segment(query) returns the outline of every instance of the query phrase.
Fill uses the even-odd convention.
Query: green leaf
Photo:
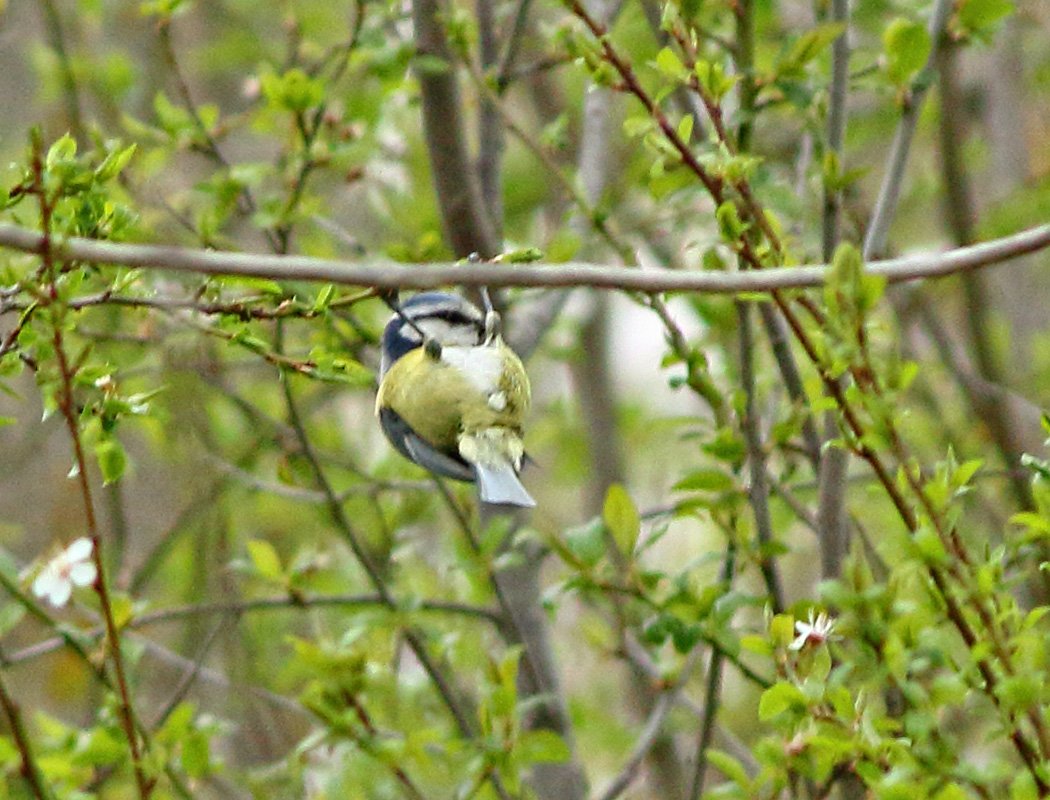
[[[730,427],[720,428],[714,439],[703,444],[701,448],[704,452],[720,460],[734,465],[743,457],[745,450],[744,443]]]
[[[666,76],[675,80],[683,80],[688,76],[688,71],[676,54],[672,49],[665,47],[656,55],[655,64],[658,70]]]
[[[965,791],[956,783],[951,783],[946,785],[933,795],[932,800],[965,800],[969,797]]]
[[[883,34],[884,53],[886,60],[887,71],[892,81],[899,85],[906,84],[925,65],[931,50],[930,36],[924,27],[918,23],[899,17],[889,23]]]
[[[1018,772],[1010,786],[1010,800],[1037,800],[1039,793],[1034,778],[1031,773],[1023,770]]]
[[[731,201],[725,201],[716,209],[716,216],[722,236],[726,241],[733,242],[739,239],[747,228],[740,218],[736,205]]]
[[[948,558],[947,552],[939,535],[928,526],[923,526],[914,536],[914,541],[925,562],[932,564],[944,564]]]
[[[371,370],[351,358],[337,356],[329,350],[318,346],[310,351],[309,358],[315,365],[313,374],[321,380],[362,388],[373,386],[374,376]]]
[[[312,309],[314,313],[321,313],[327,309],[335,290],[334,284],[324,284],[316,296]]]
[[[579,251],[582,245],[582,241],[579,235],[567,228],[562,228],[547,243],[547,261],[553,263],[559,263],[571,260]]]
[[[57,140],[49,149],[45,159],[46,166],[49,168],[59,163],[72,160],[76,157],[77,146],[75,140],[67,133]]]
[[[170,135],[176,135],[180,130],[193,126],[192,120],[188,112],[172,103],[163,92],[158,92],[154,98],[153,108],[160,126]]]
[[[692,114],[686,114],[681,119],[677,127],[677,134],[682,141],[688,144],[691,138],[694,125],[694,118]]]
[[[103,767],[118,763],[126,751],[126,743],[119,738],[113,733],[98,727],[90,729],[79,741],[76,752],[72,754],[71,762],[78,766],[91,767]]]
[[[850,299],[856,296],[863,271],[863,260],[859,251],[849,243],[844,243],[839,245],[834,254],[824,291],[826,304],[830,307],[839,308],[842,304],[842,299]]]
[[[1005,17],[1015,11],[1014,3],[1009,0],[962,0],[958,8],[958,21],[961,27],[972,33],[986,33]]]
[[[731,490],[734,486],[732,478],[721,470],[714,468],[695,470],[678,482],[671,488],[675,491],[702,491],[719,492]]]
[[[774,653],[769,641],[765,638],[758,635],[752,634],[741,637],[739,644],[742,650],[758,654],[765,657],[772,657]]]
[[[796,71],[815,58],[847,28],[843,23],[829,23],[815,28],[807,32],[797,40],[783,60],[780,71]]]
[[[703,634],[703,630],[699,624],[680,624],[672,626],[670,633],[673,645],[676,651],[681,654],[685,654],[690,653],[701,639]],[[723,650],[729,652],[729,648],[723,646]]]
[[[198,779],[206,775],[210,768],[210,749],[207,737],[201,731],[193,731],[181,741],[181,763],[188,776],[193,779]]]
[[[247,545],[248,552],[252,563],[259,574],[268,579],[279,581],[283,578],[282,568],[279,556],[273,545],[265,540],[248,540]]]
[[[113,591],[110,596],[111,613],[115,624],[118,629],[121,629],[132,621],[136,609],[135,604],[130,596],[126,592]]]
[[[983,459],[972,459],[965,462],[956,469],[952,476],[952,485],[959,487],[966,486],[977,471],[983,464]]]
[[[110,180],[121,172],[127,165],[136,151],[137,145],[133,144],[128,147],[108,154],[101,164],[96,168],[95,173],[97,179],[104,182]]]
[[[795,639],[795,620],[793,615],[789,614],[777,614],[769,621],[770,637],[776,647],[786,647]]]
[[[1030,674],[1020,674],[1002,678],[996,687],[996,695],[1005,710],[1012,712],[1023,712],[1040,701],[1041,676]]]
[[[418,54],[412,61],[413,68],[421,75],[426,76],[437,76],[447,74],[452,71],[452,66],[447,59],[435,55],[427,54]]]
[[[220,281],[222,286],[227,287],[240,287],[268,294],[279,296],[284,295],[284,289],[280,284],[272,280],[253,276],[241,275],[224,275]]]
[[[629,495],[621,484],[612,484],[607,492],[603,508],[603,519],[611,532],[614,540],[622,553],[629,555],[633,552],[640,532],[640,518],[637,508]]]
[[[1021,628],[1023,629],[1029,629],[1035,626],[1043,616],[1050,612],[1050,607],[1043,605],[1045,606],[1039,606],[1028,613]]]
[[[302,69],[294,68],[280,76],[270,73],[262,76],[261,85],[263,93],[271,105],[294,112],[300,113],[320,104],[324,98],[324,83],[307,75]]]
[[[768,721],[784,713],[792,708],[806,708],[806,699],[802,692],[794,685],[784,682],[779,682],[763,692],[759,702],[758,716],[761,721]]]
[[[695,176],[686,169],[667,169],[655,175],[651,175],[649,181],[649,190],[652,197],[658,200],[671,193],[695,185]],[[683,119],[691,119],[690,116]]]
[[[191,729],[196,710],[196,706],[191,702],[183,702],[178,704],[168,717],[163,727],[157,734],[156,739],[171,744],[185,736]]]
[[[127,460],[125,451],[119,440],[112,438],[107,438],[95,445],[95,454],[102,474],[104,486],[121,479],[126,468]]]
[[[694,70],[701,88],[710,99],[718,101],[728,93],[739,79],[738,75],[727,76],[724,69],[720,63],[698,60],[695,65]]]
[[[21,765],[21,757],[18,749],[7,736],[0,736],[0,768],[6,772],[15,770]]]
[[[651,118],[647,115],[630,116],[626,118],[622,125],[625,135],[630,138],[638,137],[646,135],[655,128],[655,124]]]
[[[601,520],[593,519],[589,522],[567,531],[565,535],[565,545],[571,555],[584,567],[594,567],[605,553],[606,546],[604,536],[606,528]]]
[[[714,748],[709,748],[706,753],[706,757],[710,764],[732,781],[741,787],[747,787],[751,784],[746,770],[737,759],[725,752]]]
[[[571,753],[564,741],[558,734],[551,730],[538,729],[524,732],[519,738],[516,750],[520,759],[527,763],[565,763],[571,758]]]
[[[512,263],[529,263],[538,261],[543,259],[544,255],[543,251],[538,248],[530,247],[506,252],[502,254],[500,261]]]
[[[0,637],[7,635],[18,625],[25,616],[26,610],[23,605],[11,602],[0,605]],[[17,576],[13,580],[17,583]]]

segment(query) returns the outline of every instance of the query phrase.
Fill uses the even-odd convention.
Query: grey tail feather
[[[534,507],[536,503],[522,484],[510,463],[493,467],[489,467],[474,463],[480,499],[483,503],[497,505],[511,505],[525,507]]]

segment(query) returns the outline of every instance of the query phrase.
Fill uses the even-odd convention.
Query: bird
[[[484,506],[534,507],[535,502],[518,477],[525,457],[522,424],[531,402],[530,382],[522,362],[500,335],[499,315],[489,306],[485,313],[459,295],[446,292],[422,292],[401,303],[390,301],[394,312],[382,333],[380,373],[375,409],[384,434],[401,455],[437,475],[476,484],[479,498]]]

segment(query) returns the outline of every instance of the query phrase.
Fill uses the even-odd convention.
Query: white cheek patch
[[[478,343],[478,334],[476,328],[459,324],[453,324],[445,320],[437,318],[424,318],[416,321],[416,325],[428,336],[444,346],[468,346]],[[419,334],[406,325],[401,328],[403,332],[407,329],[412,332],[409,335],[413,341],[419,341]]]
[[[507,402],[506,394],[502,391],[497,391],[489,395],[488,400],[488,404],[494,411],[501,412],[506,408]]]
[[[459,370],[480,393],[488,396],[491,405],[495,396],[504,394],[498,390],[503,367],[500,351],[495,347],[477,346],[479,347],[445,347],[442,351],[442,360]],[[503,396],[498,402],[506,403],[506,398]]]

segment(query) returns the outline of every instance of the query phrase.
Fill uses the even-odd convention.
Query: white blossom
[[[839,638],[833,634],[835,622],[826,612],[821,612],[815,616],[812,608],[809,612],[808,622],[796,621],[795,628],[798,635],[789,646],[790,650],[798,651],[808,644],[819,644]]]
[[[48,562],[34,580],[32,590],[37,597],[45,599],[56,608],[62,607],[68,602],[75,587],[91,586],[97,578],[97,569],[92,557],[94,544],[90,538],[82,537],[77,539]]]

